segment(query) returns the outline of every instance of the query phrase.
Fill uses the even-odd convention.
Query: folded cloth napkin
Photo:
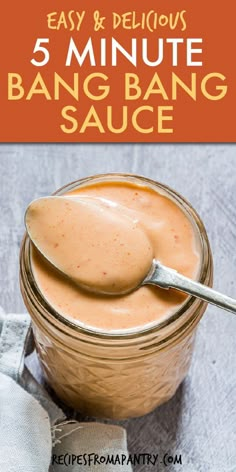
[[[128,459],[126,433],[124,429],[118,426],[95,423],[80,423],[73,421],[67,421],[62,411],[57,407],[43,388],[34,378],[24,363],[25,354],[32,350],[32,335],[30,329],[30,317],[25,314],[11,314],[5,315],[0,307],[0,472],[68,472],[85,471],[108,472],[113,471],[132,472]]]

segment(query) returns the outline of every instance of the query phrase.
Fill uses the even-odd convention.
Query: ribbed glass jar
[[[113,332],[108,332],[84,326],[78,322],[64,317],[53,309],[38,289],[32,272],[29,239],[26,234],[22,243],[20,258],[20,279],[22,295],[31,318],[37,352],[46,378],[58,396],[67,404],[87,415],[120,419],[144,415],[172,397],[188,371],[192,355],[194,340],[197,326],[206,308],[205,303],[192,297],[187,298],[185,304],[163,321],[157,321],[150,326]],[[193,226],[199,243],[201,260],[199,275],[199,281],[209,286],[212,284],[212,256],[206,232],[202,222],[192,207],[179,195],[168,187],[146,178],[128,174],[103,174],[76,181],[58,190],[56,194],[61,195],[79,187],[94,183],[108,181],[126,181],[145,185],[167,195],[179,205],[187,215]]]

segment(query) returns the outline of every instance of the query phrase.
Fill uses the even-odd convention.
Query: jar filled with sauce
[[[22,294],[31,318],[36,347],[45,377],[60,399],[70,406],[87,415],[120,419],[144,415],[171,398],[186,375],[190,365],[197,326],[206,308],[207,303],[173,290],[165,290],[149,286],[140,287],[129,294],[108,296],[83,290],[52,266],[37,250],[26,234],[21,246],[20,265],[20,277]],[[155,259],[208,286],[212,285],[212,256],[206,232],[202,222],[190,204],[173,190],[157,182],[138,176],[126,174],[106,174],[89,177],[72,183],[55,192],[59,196],[87,197],[111,203],[141,225],[152,244]],[[105,269],[100,277],[107,277]],[[127,271],[131,267],[127,261]],[[83,258],[86,263],[86,250]]]

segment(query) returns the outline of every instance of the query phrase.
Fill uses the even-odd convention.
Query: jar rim
[[[153,333],[169,326],[180,318],[185,312],[191,308],[197,307],[203,302],[190,295],[183,304],[176,310],[163,319],[154,321],[148,324],[132,328],[116,330],[106,330],[84,324],[78,320],[74,321],[73,317],[63,316],[54,309],[43,295],[38,286],[33,275],[31,264],[30,251],[30,241],[28,235],[25,233],[22,243],[20,257],[20,269],[21,279],[24,287],[31,295],[31,301],[36,298],[42,309],[40,313],[43,317],[42,311],[46,310],[52,320],[55,320],[75,332],[79,332],[88,335],[108,339],[123,339],[134,338]],[[111,173],[96,174],[79,179],[69,183],[61,187],[52,194],[55,195],[62,195],[65,191],[69,192],[79,186],[85,186],[94,182],[105,181],[111,182],[111,180],[120,182],[128,178],[130,182],[138,182],[147,185],[157,191],[161,191],[175,201],[178,205],[182,207],[198,231],[199,240],[201,247],[201,264],[197,280],[201,283],[205,283],[209,272],[209,265],[211,261],[211,252],[208,237],[203,223],[197,212],[185,198],[169,186],[144,176],[131,173],[121,173],[115,172]]]

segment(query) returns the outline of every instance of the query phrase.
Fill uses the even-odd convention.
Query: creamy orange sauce
[[[154,254],[152,246],[144,230],[132,214],[128,214],[125,207],[116,205],[112,202],[98,197],[93,198],[77,196],[39,198],[31,203],[26,213],[26,223],[29,234],[33,242],[46,259],[76,283],[96,293],[119,294],[135,289],[144,279],[151,267]]]
[[[104,278],[108,276],[111,284],[118,283],[118,286],[130,286],[130,280],[139,279],[150,263],[152,256],[164,264],[177,270],[188,277],[197,278],[200,262],[196,235],[189,219],[178,205],[168,197],[148,187],[124,182],[101,183],[85,186],[71,192],[66,196],[84,198],[101,203],[112,216],[112,223],[109,229],[109,234],[104,233],[102,226],[92,228],[90,220],[88,225],[90,234],[85,232],[83,242],[80,247],[80,240],[69,232],[67,236],[70,246],[69,250],[63,240],[63,236],[72,222],[66,224],[66,228],[58,222],[66,217],[59,214],[56,220],[58,225],[57,230],[50,241],[50,249],[54,245],[58,244],[53,252],[53,257],[61,251],[62,259],[69,254],[69,261],[71,254],[74,266],[82,264],[88,268],[87,261],[92,253],[93,264],[97,264],[98,272],[107,272],[93,280],[89,267],[86,282],[93,286],[94,282],[104,284]],[[146,286],[126,295],[118,296],[108,296],[91,293],[79,287],[74,276],[74,282],[60,273],[33,248],[32,253],[32,269],[39,288],[45,298],[55,310],[66,317],[71,318],[87,326],[107,330],[127,329],[146,325],[166,317],[178,308],[185,301],[186,296],[179,292],[172,290],[167,291],[156,287]],[[117,276],[116,272],[109,272],[107,262],[119,248],[119,243],[122,239],[124,220],[127,231],[125,238],[128,243],[130,253],[132,257],[127,256],[121,269],[126,276]],[[100,237],[105,238],[106,244],[99,253],[98,248],[90,253],[97,230]],[[133,226],[138,233],[141,240],[135,242],[127,236]],[[53,227],[56,216],[53,211],[49,218]],[[138,261],[136,265],[130,265],[131,261],[135,262],[135,253]],[[93,214],[94,222],[99,218],[98,214]],[[146,248],[144,252],[138,250],[139,243],[141,247]],[[79,268],[73,267],[78,277]],[[106,216],[106,223],[111,220]],[[142,239],[145,234],[145,243]],[[88,245],[86,250],[86,239]]]

